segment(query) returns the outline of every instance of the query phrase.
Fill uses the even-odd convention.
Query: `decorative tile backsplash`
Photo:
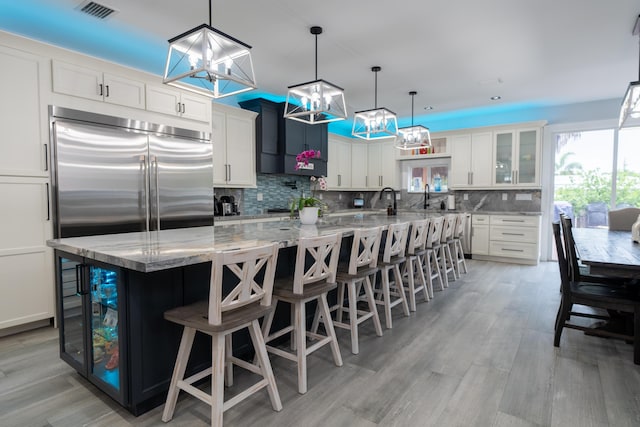
[[[239,209],[242,215],[256,215],[267,213],[267,209],[288,209],[294,198],[310,194],[310,181],[308,177],[289,175],[257,174],[257,188],[237,189],[215,188],[216,197],[232,194],[239,203]],[[485,211],[500,212],[541,212],[541,190],[503,190],[462,190],[445,193],[430,193],[428,202],[430,210],[439,210],[442,202],[447,206],[449,196],[454,195],[456,210],[475,212]],[[380,191],[317,191],[315,195],[326,203],[330,212],[353,208],[353,198],[360,197],[364,199],[364,209],[383,209],[393,202],[387,198],[387,193],[381,196]],[[423,210],[424,200],[424,193],[412,193],[402,190],[397,205],[398,209]],[[263,198],[258,201],[258,194]]]

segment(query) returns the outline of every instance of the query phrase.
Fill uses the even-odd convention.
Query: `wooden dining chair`
[[[262,331],[268,352],[298,363],[298,391],[301,395],[307,392],[307,356],[326,345],[330,345],[335,365],[342,366],[342,359],[327,300],[327,293],[336,288],[336,275],[342,237],[341,233],[323,236],[302,238],[298,239],[294,274],[292,278],[277,279],[274,285],[272,309],[265,317],[262,327]],[[306,304],[313,301],[317,302],[320,315],[323,319],[326,335],[321,335],[312,331],[307,331]],[[281,302],[290,304],[292,312],[292,324],[284,327],[277,331],[271,331],[276,308]],[[288,333],[291,334],[291,351],[268,344],[272,341]],[[313,340],[308,346],[307,339]]]
[[[273,409],[280,412],[282,406],[258,320],[270,310],[278,247],[275,243],[255,248],[215,252],[211,270],[209,300],[169,310],[163,314],[165,318],[184,327],[173,373],[162,417],[163,422],[172,420],[180,389],[211,405],[211,426],[222,426],[224,412],[263,388],[267,388]],[[187,378],[184,378],[196,331],[212,336],[212,366]],[[233,364],[259,375],[262,379],[231,399],[224,401],[224,384],[231,385],[233,381]],[[231,333],[247,328],[255,351],[257,363],[253,364],[232,356]],[[211,393],[206,393],[192,384],[211,375]],[[223,294],[223,279],[234,284],[229,293]]]
[[[561,281],[562,293],[560,304],[556,318],[554,340],[554,346],[559,347],[563,328],[569,328],[584,331],[591,335],[622,339],[633,342],[633,360],[635,364],[640,364],[640,300],[635,292],[630,292],[627,288],[618,286],[610,286],[604,283],[582,282],[572,280],[569,274],[569,267],[570,263],[567,259],[567,254],[570,253],[569,247],[571,243],[564,239],[564,245],[561,233],[560,223],[553,223],[552,227],[557,253]],[[595,319],[608,320],[609,316],[573,311],[573,305],[580,305],[607,310],[612,310],[631,314],[633,319],[632,324],[627,327],[627,333],[619,333],[585,326],[570,322],[571,316]]]

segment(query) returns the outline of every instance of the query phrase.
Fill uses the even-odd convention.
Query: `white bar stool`
[[[211,405],[211,426],[223,426],[223,412],[234,406],[262,388],[266,387],[274,410],[280,411],[282,406],[258,320],[270,310],[278,247],[277,243],[254,248],[220,252],[216,252],[212,263],[209,301],[204,301],[170,310],[164,313],[165,319],[184,326],[182,337],[162,417],[163,422],[172,420],[180,389]],[[184,377],[196,331],[210,335],[212,339],[212,366],[187,378]],[[232,365],[236,365],[262,376],[261,380],[227,401],[224,400],[225,365],[227,369],[226,380],[230,386],[232,382]],[[247,327],[256,353],[257,365],[234,357],[232,353],[231,334]],[[191,384],[211,375],[211,394],[206,393]],[[223,295],[223,274],[225,279],[232,277],[237,283],[227,295]],[[261,284],[258,278],[263,273]]]
[[[424,257],[427,251],[426,246],[426,242],[430,220],[430,218],[412,221],[410,235],[408,239],[407,256],[403,271],[403,278],[407,277],[407,290],[409,297],[409,307],[411,311],[416,311],[416,294],[422,291],[424,299],[427,303],[430,298],[425,277],[423,263]],[[419,281],[419,286],[415,285],[416,275]]]
[[[274,301],[273,307],[263,322],[262,332],[266,343],[291,332],[291,352],[271,345],[266,346],[268,352],[298,363],[298,392],[302,394],[307,393],[307,356],[328,343],[331,348],[335,365],[339,367],[343,364],[327,301],[327,293],[331,290],[336,288],[336,273],[342,237],[341,233],[325,236],[300,238],[298,242],[295,269],[293,279],[289,278],[276,280],[273,293]],[[323,317],[326,335],[320,335],[311,331],[307,331],[306,324],[306,303],[317,300],[319,315]],[[279,302],[285,302],[290,304],[292,309],[292,325],[285,327],[280,330],[270,333],[276,307]],[[307,346],[307,337],[315,341],[311,345]]]
[[[467,274],[468,272],[462,244],[462,239],[464,235],[467,218],[467,213],[461,213],[457,215],[457,219],[453,239],[453,243],[451,249],[457,276],[460,277],[462,273]]]
[[[426,245],[427,253],[426,251],[424,266],[425,277],[428,285],[430,298],[434,298],[433,289],[433,285],[434,279],[437,279],[441,291],[445,289],[443,278],[441,273],[437,255],[441,247],[440,241],[444,220],[444,216],[439,216],[431,218],[431,219],[427,236]]]

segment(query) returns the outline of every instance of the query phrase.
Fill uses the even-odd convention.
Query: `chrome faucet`
[[[392,193],[393,199],[393,209],[391,215],[397,215],[397,209],[396,192],[393,188],[389,187],[385,187],[381,189],[380,194],[380,198],[382,201],[382,196],[384,192],[389,191],[393,192]]]
[[[429,201],[430,195],[430,188],[428,183],[425,183],[424,192],[423,210],[424,208],[425,210],[428,208],[429,204],[428,199]]]

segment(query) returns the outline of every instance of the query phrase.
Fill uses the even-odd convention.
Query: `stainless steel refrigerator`
[[[214,213],[212,148],[210,134],[63,108],[50,107],[51,137],[53,146],[54,216],[56,224],[56,237],[65,237],[212,225]]]

